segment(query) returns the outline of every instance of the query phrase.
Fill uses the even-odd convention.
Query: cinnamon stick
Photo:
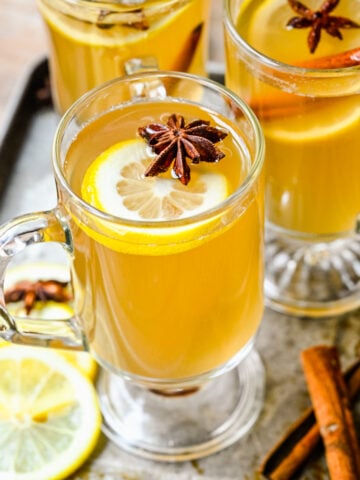
[[[303,351],[301,356],[303,367],[320,432],[325,448],[326,458],[331,480],[360,480],[360,451],[351,410],[346,384],[341,373],[338,355],[335,347],[317,346]]]
[[[304,107],[303,99],[300,100],[296,95],[290,94],[284,92],[280,92],[268,97],[259,97],[255,100],[249,101],[249,105],[256,115],[263,121],[285,118],[299,114]]]
[[[293,423],[285,434],[275,445],[269,452],[263,460],[260,466],[259,472],[264,477],[270,480],[289,480],[302,468],[311,455],[321,448],[321,439],[320,430],[315,417],[313,408],[309,407],[300,418]],[[360,359],[357,359],[345,372],[343,375],[347,385],[349,398],[353,403],[360,392]]]
[[[302,103],[296,95],[289,94],[281,91],[279,94],[267,97],[258,98],[249,102],[252,109],[259,118],[263,120],[269,120],[294,115],[300,113]],[[336,54],[299,62],[295,66],[313,69],[338,69],[356,66],[360,66],[360,47]]]
[[[185,72],[189,71],[192,62],[202,35],[204,25],[201,23],[194,28],[190,34],[189,38],[187,40],[181,53],[177,59],[173,67],[173,70],[181,71]]]
[[[360,65],[360,47],[359,47],[336,54],[317,58],[301,62],[297,65],[303,67],[317,69],[338,69],[351,67]]]

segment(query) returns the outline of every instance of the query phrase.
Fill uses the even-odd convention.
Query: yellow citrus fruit
[[[6,275],[5,290],[20,281],[25,280],[33,281],[40,280],[55,280],[67,282],[69,279],[69,270],[64,265],[38,262],[36,263],[26,263],[9,269]],[[71,303],[66,303],[50,301],[36,301],[34,306],[29,315],[26,313],[23,302],[8,303],[7,308],[12,315],[37,319],[66,319],[71,317],[74,313]],[[97,363],[89,353],[85,352],[78,352],[63,350],[57,352],[64,357],[72,364],[91,380],[94,380],[97,372]],[[0,345],[7,345],[7,342],[1,342]]]
[[[221,222],[219,218],[190,222],[185,222],[189,217],[196,215],[214,207],[227,198],[229,189],[226,177],[220,173],[210,173],[201,163],[191,172],[191,181],[185,186],[180,183],[178,179],[171,178],[169,173],[153,177],[144,177],[145,169],[154,158],[154,154],[142,139],[134,139],[115,144],[98,156],[85,172],[81,189],[82,198],[92,206],[104,212],[126,220],[113,223],[105,219],[94,218],[95,228],[90,228],[90,222],[80,224],[81,228],[90,236],[99,242],[114,250],[132,254],[161,255],[176,253],[196,246],[217,233],[217,227]],[[183,223],[170,227],[165,222],[174,220],[183,220]],[[152,224],[126,224],[133,220]]]
[[[71,40],[84,44],[91,45],[97,47],[107,47],[112,48],[121,47],[124,49],[133,47],[133,44],[140,44],[145,41],[150,42],[157,39],[159,32],[166,31],[174,24],[176,24],[176,19],[189,10],[192,5],[187,3],[181,8],[176,7],[174,8],[168,7],[166,13],[163,7],[154,5],[151,10],[147,4],[148,9],[146,19],[141,8],[136,11],[130,6],[128,10],[133,12],[126,15],[123,13],[109,15],[108,25],[110,24],[111,29],[96,27],[99,23],[99,13],[98,9],[88,9],[88,12],[82,12],[82,22],[70,15],[63,15],[56,13],[51,9],[46,6],[46,2],[38,2],[38,6],[47,21],[52,28]],[[137,28],[135,27],[145,21],[147,22],[148,28]],[[131,23],[135,24],[133,28],[128,28]],[[155,47],[153,51],[158,51]],[[161,38],[163,41],[163,34]]]
[[[269,106],[285,111],[283,115],[271,115],[263,120],[262,125],[267,141],[274,140],[285,144],[336,141],[346,141],[357,135],[360,124],[360,108],[352,94],[358,90],[360,84],[353,77],[339,76],[336,82],[331,84],[324,75],[324,84],[318,76],[315,83],[309,74],[309,81],[300,80],[296,76],[292,77],[290,72],[287,78],[272,83],[279,88],[275,89],[264,83],[256,100],[260,107],[259,112],[260,118]],[[245,30],[247,40],[252,47],[271,58],[290,64],[298,65],[307,60],[329,55],[348,49],[356,45],[344,44],[324,33],[314,56],[310,54],[306,39],[308,32],[303,29],[287,29],[286,24],[295,13],[284,0],[267,0],[257,5],[251,0],[247,0],[241,6],[242,21],[241,30]],[[358,11],[354,4],[347,13]],[[293,91],[295,95],[289,95]]]
[[[198,175],[192,172],[193,177],[189,184],[185,186],[177,180],[161,175],[153,177],[144,177],[145,169],[155,157],[144,141],[140,139],[135,139],[117,143],[104,152],[89,166],[83,179],[81,192],[84,200],[98,209],[116,216],[132,220],[147,220],[151,221],[180,219],[195,215],[209,209],[218,204],[227,197],[227,182],[225,176],[217,173],[205,173]],[[201,165],[198,165],[197,171],[201,171]]]
[[[267,138],[281,141],[287,144],[312,142],[317,141],[336,141],[337,138],[342,139],[348,138],[350,142],[353,137],[356,136],[360,126],[360,107],[355,107],[353,98],[345,99],[339,104],[334,103],[333,107],[324,101],[322,106],[319,102],[317,110],[310,106],[305,121],[303,116],[290,116],[285,123],[281,118],[264,123],[263,127]]]
[[[0,479],[5,480],[48,480],[65,478],[73,472],[88,458],[96,444],[100,433],[101,417],[95,390],[91,382],[61,356],[52,350],[32,347],[9,346],[0,349]]]

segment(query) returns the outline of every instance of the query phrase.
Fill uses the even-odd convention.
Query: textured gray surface
[[[252,431],[234,445],[222,452],[197,461],[178,464],[162,464],[137,458],[122,451],[114,445],[102,438],[90,462],[83,467],[71,480],[105,480],[229,480],[256,479],[255,471],[262,457],[287,428],[310,404],[299,360],[299,354],[301,350],[312,345],[325,343],[338,346],[343,366],[348,365],[360,352],[360,311],[339,318],[312,320],[291,318],[267,310],[257,339],[257,347],[264,361],[267,374],[267,385],[265,403],[261,416]],[[42,109],[39,113],[35,114],[31,125],[25,136],[26,140],[21,149],[8,186],[0,207],[0,222],[22,213],[52,208],[56,201],[55,189],[52,177],[50,157],[52,139],[59,119],[50,109]],[[324,480],[329,478],[323,460],[319,459],[308,466],[299,479]],[[360,426],[360,408],[356,409],[356,420]],[[37,251],[34,255],[44,255]]]
[[[121,451],[106,441],[89,466],[72,479],[111,480],[151,480],[155,479],[194,480],[211,480],[215,479],[230,480],[255,479],[258,465],[263,456],[288,427],[310,404],[299,360],[299,354],[301,350],[312,345],[323,343],[338,345],[344,367],[360,352],[359,336],[360,330],[360,317],[359,312],[340,318],[317,320],[296,319],[266,311],[258,337],[257,346],[264,361],[267,373],[267,390],[263,411],[253,430],[234,445],[220,453],[194,462],[188,462],[178,465],[163,465],[153,462],[142,460]],[[329,478],[322,458],[310,464],[299,478],[310,480],[324,480]],[[356,412],[357,423],[360,424],[360,408]]]

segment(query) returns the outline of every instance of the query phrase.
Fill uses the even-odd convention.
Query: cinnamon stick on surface
[[[302,352],[301,357],[304,371],[315,414],[325,448],[325,454],[331,480],[360,480],[360,451],[353,419],[346,385],[340,369],[340,364],[336,348],[327,346],[316,346]]]
[[[321,439],[320,430],[315,417],[313,408],[309,407],[300,418],[294,422],[281,438],[268,453],[263,460],[260,466],[259,471],[264,477],[270,480],[290,480],[304,465],[311,455],[321,447]],[[350,400],[354,401],[360,392],[360,359],[357,359],[345,372],[343,375],[347,385]]]

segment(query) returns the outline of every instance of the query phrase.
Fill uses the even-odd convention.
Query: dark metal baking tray
[[[49,87],[49,78],[47,61],[44,59],[31,66],[20,83],[6,113],[5,120],[0,131],[0,223],[10,218],[23,213],[51,208],[55,205],[56,196],[51,164],[51,146],[59,116],[53,111]]]
[[[257,341],[257,346],[264,361],[267,373],[267,386],[265,404],[260,418],[251,432],[233,446],[216,455],[194,462],[188,462],[178,465],[165,465],[133,457],[103,439],[90,461],[71,478],[75,480],[85,479],[98,480],[102,479],[121,480],[128,477],[140,480],[223,480],[255,479],[255,471],[264,455],[286,429],[306,408],[310,402],[299,360],[299,351],[312,345],[323,343],[336,345],[341,353],[341,358],[344,366],[348,365],[359,352],[360,324],[360,311],[338,318],[311,320],[289,317],[266,310]],[[52,106],[49,88],[48,62],[44,59],[31,66],[10,104],[0,135],[0,223],[20,214],[52,208],[56,203],[56,194],[51,165],[51,147],[59,118]],[[328,476],[324,460],[320,458],[310,464],[298,478],[310,480],[326,480]],[[223,79],[222,71],[216,68],[210,77],[219,81]],[[356,410],[356,420],[360,429],[360,404]]]

